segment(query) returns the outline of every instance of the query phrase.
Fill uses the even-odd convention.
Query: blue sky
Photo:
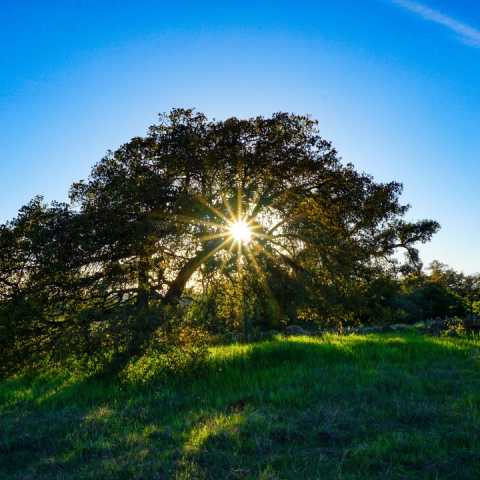
[[[9,219],[34,195],[43,194],[47,200],[66,200],[70,182],[87,176],[92,165],[107,152],[136,135],[142,135],[158,114],[174,107],[194,107],[213,117],[268,115],[279,110],[310,114],[319,120],[322,135],[333,142],[344,159],[381,180],[399,180],[405,184],[404,201],[411,204],[410,218],[435,218],[442,224],[442,230],[421,252],[425,264],[436,258],[470,274],[480,270],[480,4],[477,0],[429,0],[421,3],[408,0],[270,1],[192,2],[80,0],[2,1],[0,19],[0,223]]]

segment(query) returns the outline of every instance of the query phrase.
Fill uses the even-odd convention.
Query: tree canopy
[[[212,327],[222,319],[237,329],[239,308],[243,317],[271,324],[306,319],[325,323],[354,318],[363,293],[379,275],[420,270],[417,244],[428,241],[440,226],[433,220],[410,222],[404,218],[409,206],[401,203],[402,185],[396,182],[382,183],[342,162],[332,144],[320,136],[317,122],[308,117],[282,113],[266,118],[211,120],[192,110],[174,109],[149,128],[147,136],[134,138],[106,156],[94,166],[88,179],[72,184],[69,203],[45,204],[39,196],[33,199],[13,220],[0,227],[0,345],[6,369],[44,355],[92,354],[99,350],[112,350],[133,356],[143,350],[174,314],[180,323],[185,316],[185,307],[193,301],[209,311]],[[241,239],[233,231],[240,224],[249,234]],[[399,262],[398,250],[406,251],[405,262]]]

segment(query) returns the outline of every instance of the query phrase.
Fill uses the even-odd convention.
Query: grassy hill
[[[7,479],[316,479],[480,479],[480,341],[475,339],[431,337],[411,334],[398,334],[281,338],[263,343],[212,348],[205,368],[192,374],[160,381],[142,363],[132,367],[132,374],[122,382],[91,379],[77,373],[49,371],[32,378],[16,378],[0,382],[0,479]]]

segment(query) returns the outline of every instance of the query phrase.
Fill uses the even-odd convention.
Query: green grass
[[[437,338],[412,334],[306,337],[284,338],[257,344],[212,348],[206,367],[193,375],[161,381],[149,377],[140,366],[133,367],[128,381],[90,379],[77,373],[49,371],[32,378],[13,378],[0,383],[0,479],[285,479],[480,479],[480,341],[475,339]]]

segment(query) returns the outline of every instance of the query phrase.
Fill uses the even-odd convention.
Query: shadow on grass
[[[361,337],[292,338],[215,349],[202,370],[161,381],[154,380],[141,384],[63,375],[26,380],[12,380],[2,384],[2,414],[0,428],[0,477],[13,478],[294,478],[301,474],[305,477],[394,478],[448,478],[453,473],[459,478],[477,478],[479,457],[475,446],[480,439],[480,380],[477,373],[476,344],[466,341],[442,340],[419,336],[382,335]]]

